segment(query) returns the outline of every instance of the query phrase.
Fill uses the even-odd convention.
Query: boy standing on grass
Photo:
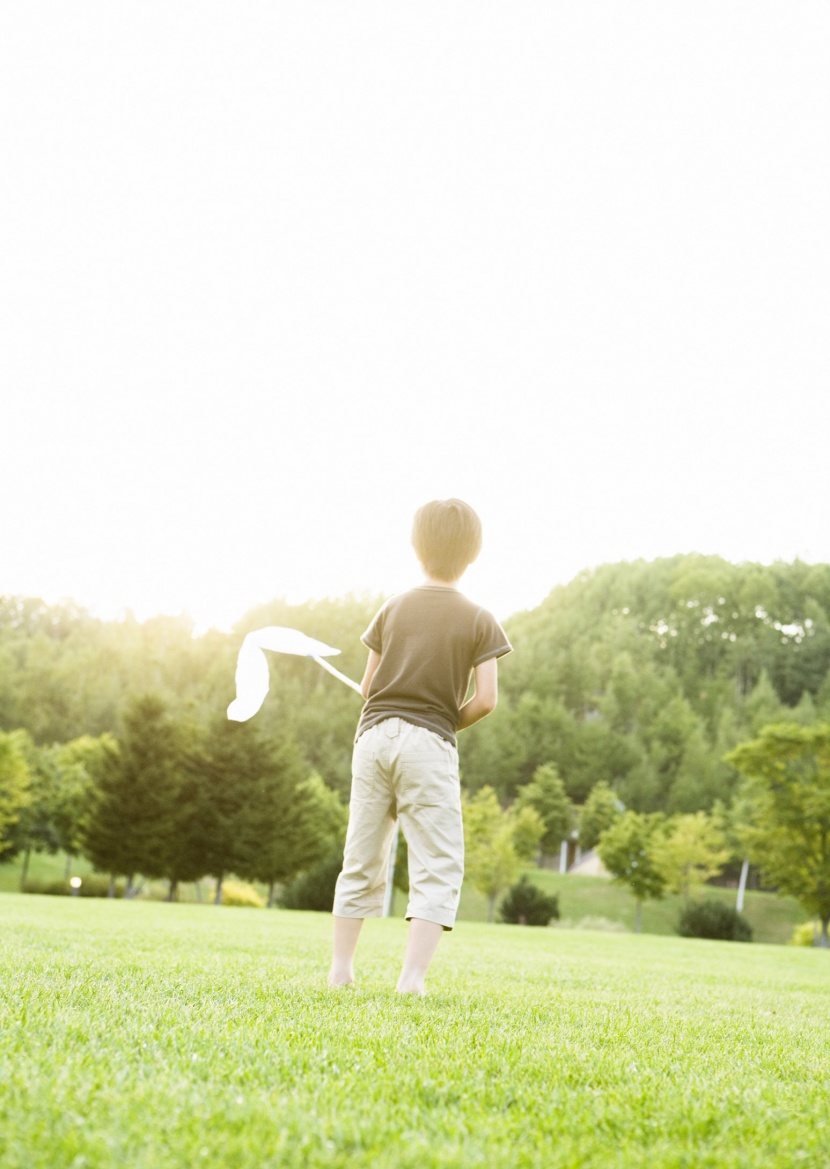
[[[335,890],[333,959],[328,981],[332,987],[353,982],[353,958],[363,919],[382,915],[394,822],[398,818],[408,846],[410,894],[406,917],[410,923],[408,944],[397,991],[423,994],[425,975],[443,931],[453,929],[463,876],[464,852],[456,734],[492,712],[497,702],[497,660],[512,649],[496,618],[458,592],[457,582],[481,551],[481,521],[470,506],[456,498],[424,504],[415,515],[411,540],[426,577],[423,584],[386,602],[361,639],[370,652],[361,688],[365,703],[355,739],[349,821],[343,865]],[[471,675],[474,679],[474,695],[465,703]]]

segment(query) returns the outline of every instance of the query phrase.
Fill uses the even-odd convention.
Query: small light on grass
[[[70,879],[70,884],[72,892],[72,896],[77,896],[79,895],[82,882],[82,877],[75,876]]]

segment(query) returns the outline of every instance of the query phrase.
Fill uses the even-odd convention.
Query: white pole
[[[567,871],[568,840],[563,840],[561,844],[560,855],[560,874],[565,874]]]
[[[323,658],[315,655],[309,655],[314,661],[332,675],[342,681],[356,692],[362,696],[360,685],[339,671]]]
[[[737,912],[742,912],[744,908],[744,900],[747,880],[749,867],[749,863],[748,859],[744,859],[742,866],[737,895],[736,906]]]
[[[398,847],[399,831],[399,825],[397,819],[394,826],[388,865],[383,917],[392,917],[394,897],[394,874]]]

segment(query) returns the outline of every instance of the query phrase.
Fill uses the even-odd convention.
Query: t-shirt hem
[[[430,731],[449,742],[452,746],[457,747],[457,738],[455,733],[451,731],[445,726],[440,726],[409,712],[388,711],[379,712],[377,716],[359,724],[355,738],[355,743],[368,730],[384,721],[397,717],[403,721]]]

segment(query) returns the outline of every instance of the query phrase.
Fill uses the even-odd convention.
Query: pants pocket
[[[458,800],[459,789],[458,774],[458,761],[456,749],[446,740],[427,732],[428,739],[423,736],[400,758],[401,776],[400,795],[407,805],[422,807],[452,805]]]

